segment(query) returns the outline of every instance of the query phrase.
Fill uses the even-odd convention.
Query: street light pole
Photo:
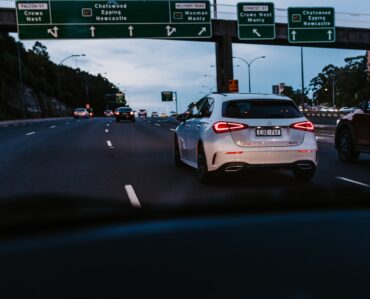
[[[233,57],[234,59],[238,59],[244,62],[248,67],[248,89],[250,94],[251,92],[251,66],[253,62],[259,59],[263,59],[267,57],[265,56],[259,56],[261,57],[257,57],[253,59],[249,62],[246,60],[240,57]]]
[[[61,60],[58,64],[57,73],[58,89],[58,93],[59,101],[61,101],[61,88],[60,79],[59,66],[65,61],[73,57],[87,56],[85,55],[87,54],[73,54]],[[60,108],[60,113],[62,116],[62,112]],[[60,106],[61,108],[61,103]]]
[[[331,74],[330,77],[332,81],[332,100],[333,108],[334,108],[336,104],[335,101],[336,103],[335,99],[336,101],[335,96],[335,85],[334,74]]]

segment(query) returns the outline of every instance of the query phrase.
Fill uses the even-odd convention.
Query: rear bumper
[[[244,165],[243,168],[246,166],[251,167],[274,167],[287,166],[288,168],[301,161],[310,161],[316,166],[318,162],[318,149],[314,133],[306,132],[302,143],[290,146],[261,146],[257,147],[251,146],[238,146],[234,141],[229,134],[220,135],[215,137],[211,136],[205,140],[203,140],[203,144],[207,159],[208,171],[215,171],[229,163],[239,163]]]
[[[135,118],[135,116],[116,116],[116,119],[121,120],[134,120]]]
[[[223,165],[216,170],[216,172],[235,172],[244,171],[250,169],[256,169],[279,170],[288,170],[299,169],[306,170],[315,169],[317,165],[313,162],[309,160],[302,160],[293,163],[271,164],[250,164],[242,162],[230,162]]]

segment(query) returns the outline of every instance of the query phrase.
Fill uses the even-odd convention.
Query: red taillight
[[[305,131],[312,132],[314,131],[314,127],[313,123],[309,121],[304,121],[306,122],[300,122],[292,124],[290,127],[294,129]]]
[[[234,131],[241,130],[248,128],[248,126],[244,124],[228,122],[218,122],[213,125],[214,132],[217,133],[221,133]]]
[[[116,115],[119,115],[119,112],[115,112]]]

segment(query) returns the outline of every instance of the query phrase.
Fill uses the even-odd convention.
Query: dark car
[[[116,109],[115,112],[116,121],[118,122],[121,120],[129,120],[133,122],[135,122],[135,116],[133,110],[129,107],[120,107]]]
[[[336,130],[335,139],[335,146],[338,152],[339,159],[345,162],[351,162],[356,161],[361,153],[370,153],[370,101],[368,102],[363,102],[360,109],[356,110],[352,113],[348,114],[341,119],[338,123]]]

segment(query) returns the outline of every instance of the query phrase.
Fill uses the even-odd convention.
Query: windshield
[[[368,192],[370,188],[370,114],[355,108],[370,100],[370,0],[336,1],[298,0],[293,1],[241,2],[235,0],[213,1],[202,0],[186,1],[102,0],[96,1],[44,0],[0,0],[0,211],[2,200],[42,196],[69,198],[78,202],[78,198],[94,199],[103,206],[112,199],[126,203],[130,211],[148,209],[152,212],[173,208],[184,210],[190,207],[210,209],[221,204],[233,207],[235,198],[243,199],[238,204],[247,205],[263,196],[270,198],[264,204],[268,207],[275,197],[293,192],[298,202],[305,189],[317,191],[315,199],[322,197],[321,189],[338,190],[346,188]]]
[[[133,110],[130,108],[119,108],[118,111],[121,112],[130,112]]]
[[[278,100],[238,100],[236,101],[231,101],[223,103],[223,116],[225,117],[245,119],[254,118],[258,119],[275,118],[299,118],[303,116],[293,102],[285,100],[284,101]]]

